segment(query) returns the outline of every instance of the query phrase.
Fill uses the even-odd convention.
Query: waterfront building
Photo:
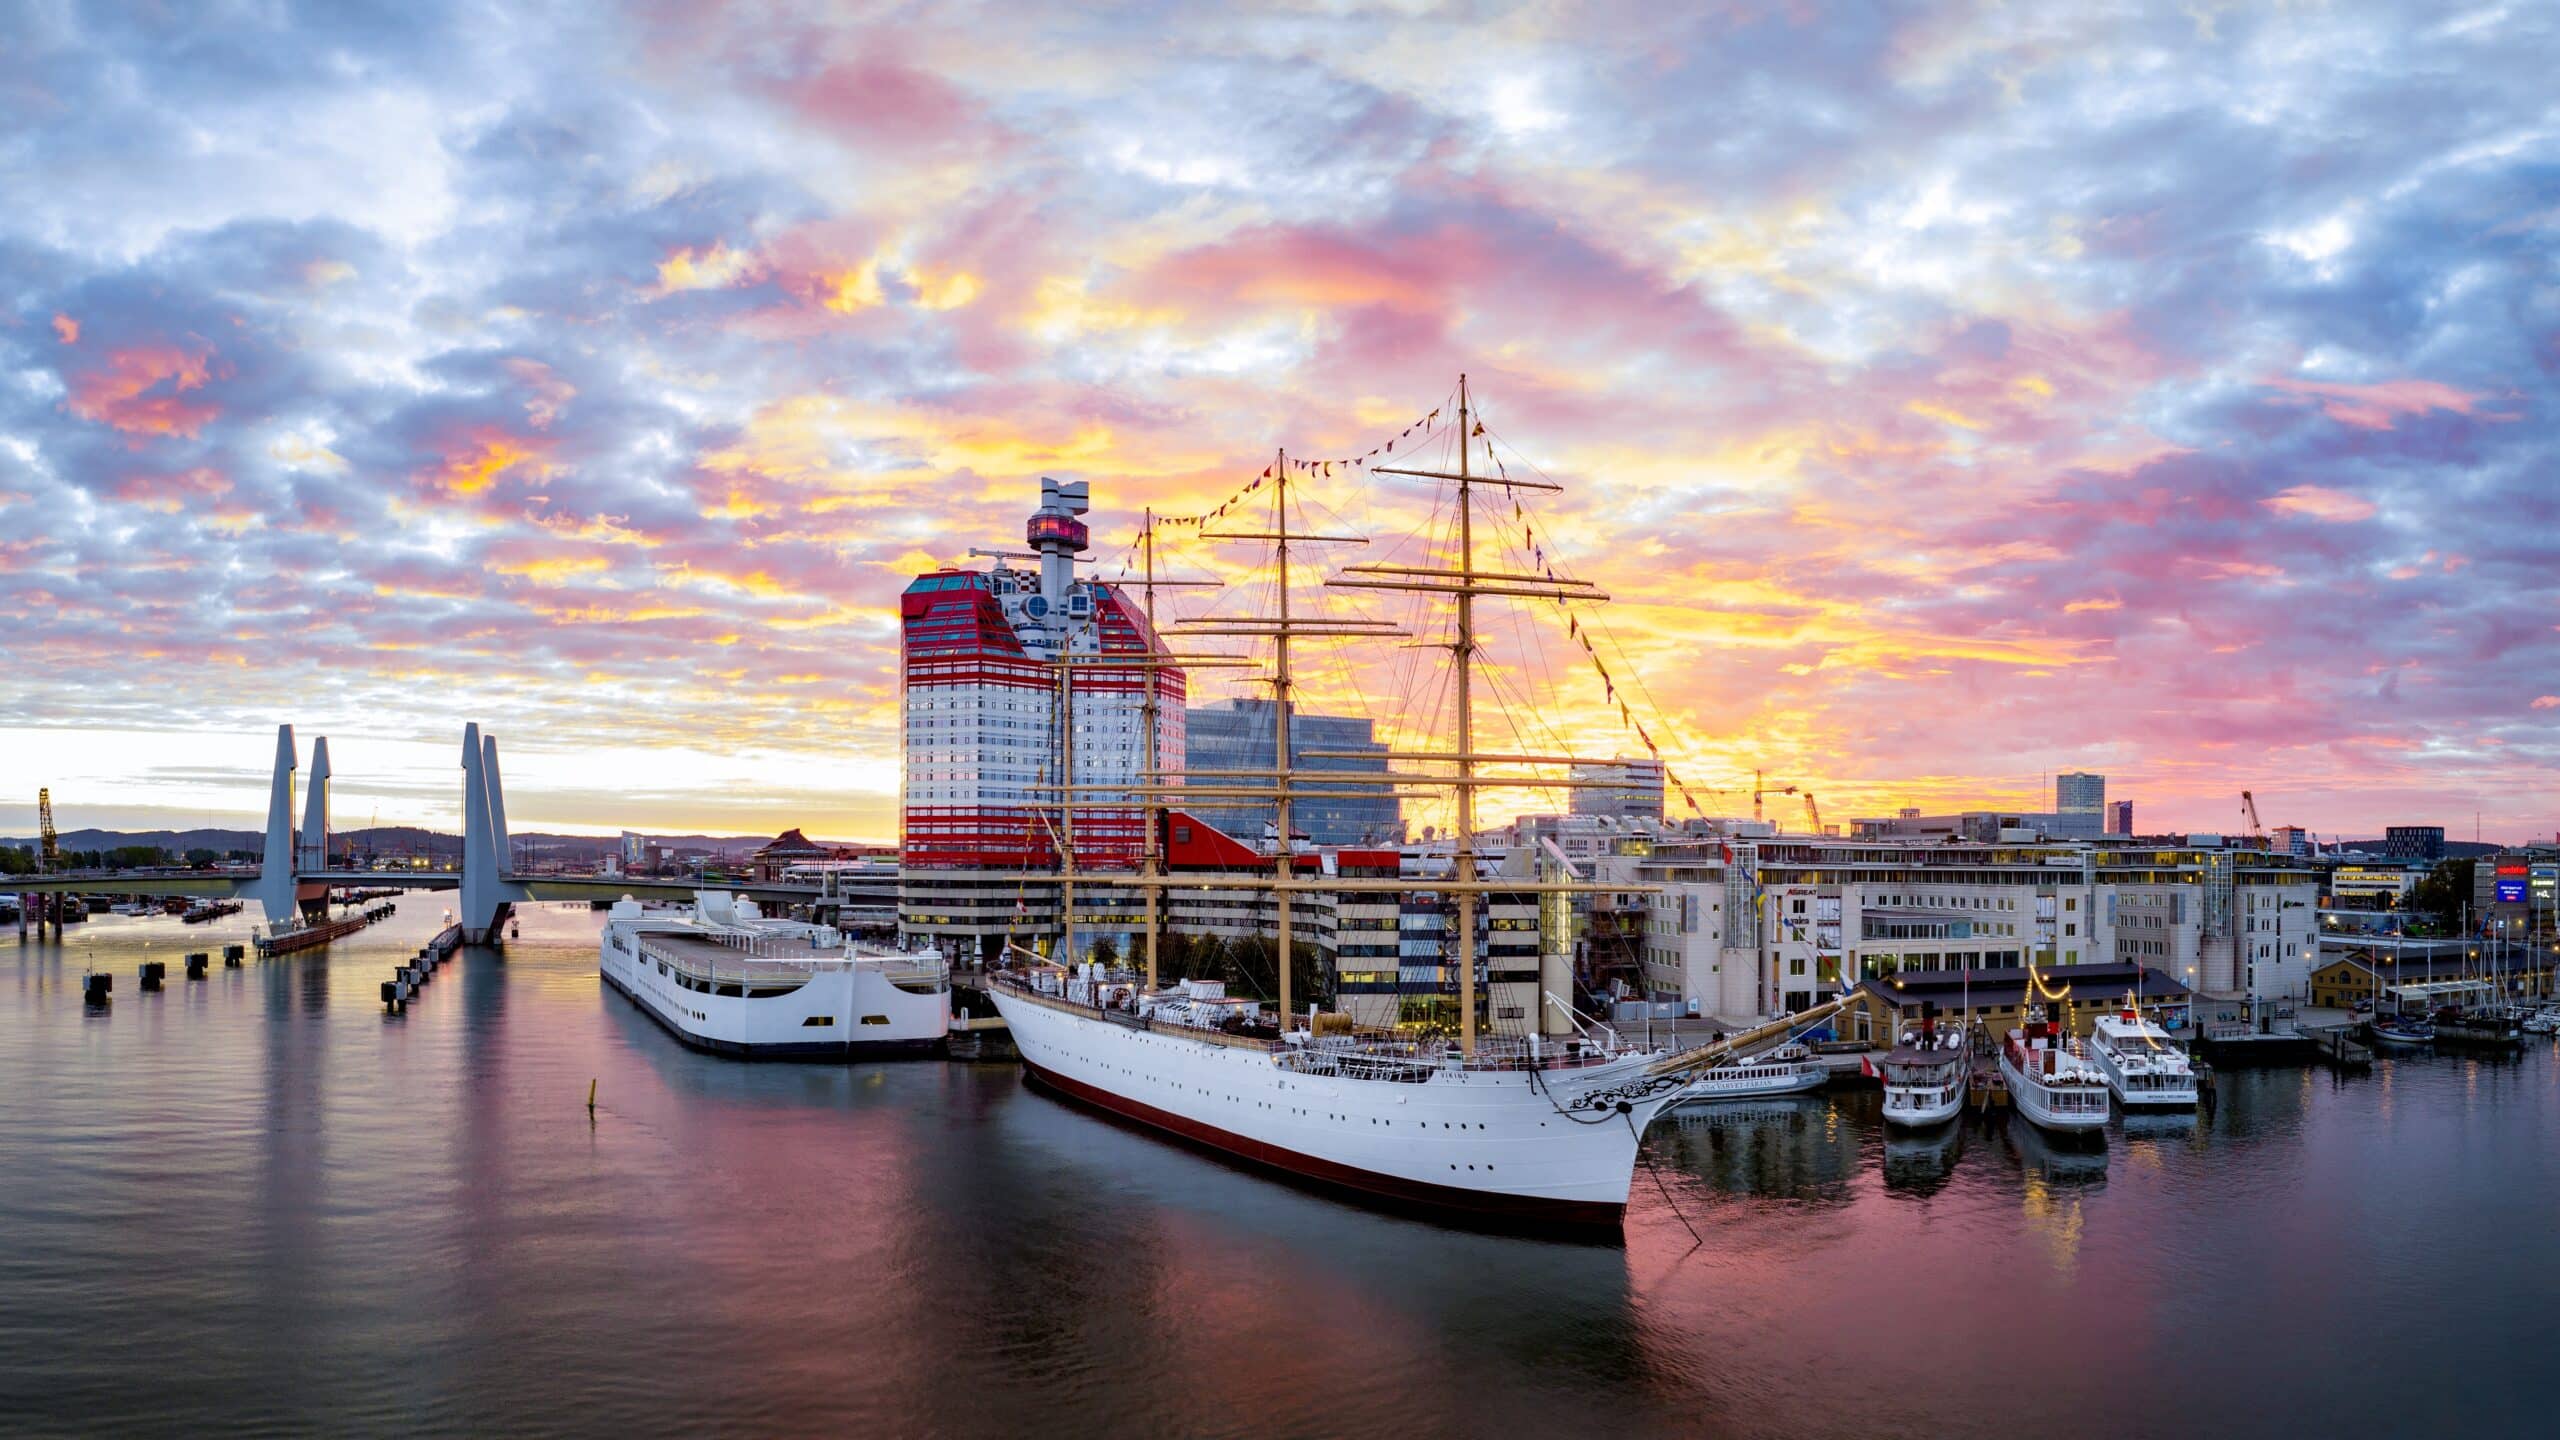
[[[1623,788],[1576,788],[1571,792],[1570,813],[1579,816],[1605,816],[1625,820],[1650,821],[1658,825],[1663,820],[1665,791],[1664,768],[1659,760],[1618,757],[1608,762],[1573,766],[1570,777],[1577,782],[1623,782]]]
[[[1277,707],[1267,698],[1236,698],[1189,710],[1185,718],[1187,768],[1194,771],[1267,770],[1275,763]],[[1385,745],[1375,740],[1373,723],[1369,719],[1315,713],[1293,706],[1289,717],[1293,768],[1328,773],[1320,788],[1331,791],[1370,789],[1331,779],[1332,773],[1384,775],[1388,770]],[[1298,835],[1318,845],[1395,845],[1405,838],[1399,803],[1392,790],[1381,785],[1373,798],[1311,798],[1292,802],[1292,823]],[[1276,821],[1276,806],[1269,802],[1205,802],[1189,807],[1195,817],[1250,843],[1260,841]],[[1360,752],[1357,756],[1323,752]]]
[[[794,866],[837,858],[836,848],[809,841],[797,827],[786,831],[754,852],[750,860],[750,875],[759,882],[771,883],[781,881],[785,871]]]
[[[2107,822],[2104,831],[2105,835],[2129,837],[2134,834],[2133,823],[2134,810],[2132,800],[2120,800],[2107,803],[2106,812]]]
[[[2026,1020],[2032,1007],[2043,1002],[2047,1016],[2071,1035],[2088,1037],[2100,1015],[2119,1014],[2130,1007],[2165,1030],[2182,1031],[2192,1023],[2192,990],[2160,969],[2127,962],[2093,962],[2047,977],[2048,988],[2066,991],[2061,999],[2048,1002],[2034,991],[2028,970],[2023,966],[1905,971],[1858,982],[1854,1002],[1836,1021],[1842,1038],[1888,1046],[1918,1023],[1924,1003],[1935,1004],[1940,1026],[1961,1025],[1996,1038]]]
[[[2301,995],[2306,987],[2317,926],[2318,877],[2308,868],[2257,852],[2040,843],[1849,841],[1787,837],[1759,842],[1688,841],[1659,843],[1646,854],[1602,859],[1595,878],[1661,887],[1636,899],[1644,908],[1641,973],[1647,996],[1729,1018],[1805,1008],[1850,982],[1917,969],[2141,963],[2211,995]]]
[[[1043,480],[1042,504],[1027,523],[1026,539],[1040,559],[1036,571],[999,560],[985,569],[940,568],[915,578],[901,596],[902,659],[901,931],[994,952],[1009,934],[1026,940],[1058,933],[1057,886],[1041,878],[1058,872],[1067,825],[1055,809],[1061,779],[1086,787],[1140,782],[1146,771],[1144,708],[1151,688],[1158,702],[1156,769],[1179,770],[1184,749],[1185,676],[1172,665],[1110,665],[1107,657],[1163,660],[1168,654],[1133,597],[1120,586],[1075,578],[1075,557],[1089,548],[1087,486]],[[1078,871],[1133,869],[1143,845],[1142,813],[1135,793],[1118,798],[1108,789],[1082,789],[1072,825]],[[1095,889],[1081,902],[1136,907],[1136,898]],[[1073,669],[1072,706],[1061,706],[1060,668]],[[1064,655],[1097,658],[1066,668],[1055,663]]]
[[[1852,820],[1849,838],[1865,840],[1960,840],[1986,844],[2005,841],[2024,842],[2064,838],[2098,839],[2096,826],[2082,826],[2077,818],[2067,822],[2054,812],[1996,811],[1970,811],[1932,817],[1907,808],[1896,816]]]
[[[2531,937],[2549,939],[2560,926],[2560,848],[2537,846],[2518,849],[2503,849],[2474,861],[2472,911],[2475,931],[2485,938],[2519,944]]]
[[[2443,826],[2396,825],[2385,827],[2382,853],[2387,859],[2435,861],[2445,857],[2445,832]]]
[[[2364,911],[2399,911],[2427,873],[2424,867],[2359,864],[2339,866],[2329,873],[2329,904],[2334,909]]]

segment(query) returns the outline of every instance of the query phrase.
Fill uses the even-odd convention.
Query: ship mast
[[[1291,840],[1293,775],[1289,739],[1292,702],[1289,521],[1287,502],[1287,458],[1284,448],[1277,451],[1274,468],[1274,524],[1278,627],[1275,634],[1274,703],[1277,845],[1277,878],[1283,885],[1275,894],[1277,941],[1277,1002],[1281,1033],[1285,1037],[1290,1028],[1292,1013],[1291,977],[1293,952],[1292,893],[1284,886],[1295,875]]]
[[[1452,645],[1455,662],[1455,746],[1459,783],[1454,796],[1457,836],[1454,860],[1454,879],[1475,880],[1473,837],[1475,822],[1474,760],[1471,682],[1474,659],[1473,590],[1461,587],[1455,598],[1456,635]],[[1475,937],[1476,893],[1462,889],[1458,896],[1458,931],[1456,945],[1460,968],[1461,1054],[1472,1058],[1476,1048]],[[1461,571],[1470,577],[1474,571],[1470,465],[1471,439],[1466,375],[1459,376],[1457,508]]]
[[[1143,707],[1144,778],[1147,784],[1142,794],[1143,833],[1140,868],[1141,880],[1151,880],[1159,873],[1161,858],[1159,843],[1161,801],[1156,789],[1161,783],[1159,736],[1159,692],[1163,671],[1151,666],[1141,673],[1145,688]],[[1150,505],[1145,511],[1142,529],[1144,610],[1152,649],[1156,642],[1155,579],[1156,518]],[[1146,955],[1145,991],[1150,994],[1157,988],[1160,890],[1156,885],[1143,884]]]
[[[1075,847],[1075,804],[1061,805],[1061,834],[1056,836],[1061,847],[1060,934],[1058,953],[1061,964],[1075,965],[1074,877],[1079,869]],[[1059,697],[1058,712],[1061,734],[1061,783],[1071,788],[1061,794],[1072,797],[1075,777],[1074,719],[1073,715],[1074,625],[1070,620],[1059,633]]]
[[[1461,1052],[1471,1058],[1477,1047],[1474,923],[1479,892],[1495,889],[1548,891],[1599,887],[1562,886],[1525,878],[1517,886],[1485,884],[1475,874],[1475,799],[1478,788],[1509,786],[1585,786],[1604,782],[1481,776],[1477,767],[1484,762],[1554,765],[1586,764],[1575,757],[1485,754],[1476,752],[1472,711],[1473,669],[1478,657],[1473,601],[1483,595],[1595,602],[1608,598],[1589,582],[1533,574],[1478,570],[1475,563],[1471,496],[1479,485],[1518,490],[1561,490],[1555,483],[1473,473],[1470,455],[1475,426],[1467,378],[1462,372],[1458,386],[1458,462],[1455,473],[1377,465],[1370,472],[1455,482],[1458,546],[1457,567],[1374,564],[1350,565],[1328,584],[1342,588],[1431,592],[1449,595],[1454,600],[1455,634],[1449,646],[1454,658],[1456,713],[1453,750],[1448,754],[1408,753],[1389,758],[1454,764],[1454,777],[1436,783],[1453,787],[1456,837],[1452,886],[1458,898],[1457,937],[1452,948],[1459,967]],[[1542,982],[1528,1020],[1532,1029],[1540,1028],[1545,1002]]]

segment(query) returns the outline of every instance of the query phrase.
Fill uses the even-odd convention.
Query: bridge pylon
[[[257,899],[270,926],[282,924],[296,917],[297,868],[293,817],[294,781],[297,765],[293,727],[290,723],[279,725],[262,861],[258,878],[251,892]]]
[[[466,725],[462,753],[464,834],[459,918],[466,944],[484,945],[496,942],[513,904],[530,898],[522,885],[507,880],[509,855],[503,794],[495,736],[483,736],[476,721]]]

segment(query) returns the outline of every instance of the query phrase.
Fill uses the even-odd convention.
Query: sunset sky
[[[1092,481],[1097,558],[1113,568],[1144,505],[1193,512],[1250,482],[1274,451],[1350,458],[1397,437],[1469,371],[1503,455],[1566,484],[1528,517],[1551,562],[1608,589],[1602,658],[1709,813],[1747,813],[1750,768],[1815,788],[1830,821],[1899,807],[2049,806],[2053,770],[2099,769],[2146,829],[2233,829],[2244,787],[2273,823],[2353,836],[2405,821],[2517,840],[2560,824],[2560,10],[2528,5],[1359,6],[760,6],[64,5],[14,5],[0,60],[0,834],[31,833],[41,784],[65,826],[240,823],[261,811],[274,724],[331,737],[340,819],[454,826],[462,722],[501,736],[514,828],[895,832],[898,590],[917,569],[1019,541],[1042,474]],[[1637,747],[1552,614],[1505,630],[1513,692],[1581,752]],[[1312,514],[1393,538],[1427,517],[1428,491],[1347,471],[1307,482]],[[1388,666],[1340,662],[1325,693],[1413,728]],[[1168,565],[1217,575],[1252,557],[1181,544]]]

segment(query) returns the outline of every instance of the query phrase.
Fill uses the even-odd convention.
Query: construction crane
[[[60,846],[50,800],[49,787],[41,787],[39,793],[40,831],[40,869],[45,872],[51,872],[60,868]]]
[[[2250,791],[2244,789],[2241,793],[2242,811],[2248,823],[2248,834],[2254,838],[2262,837],[2263,830],[2253,795]]]
[[[1753,791],[1754,810],[1753,817],[1755,821],[1764,818],[1764,797],[1770,794],[1799,794],[1797,785],[1790,784],[1774,787],[1766,785],[1763,771],[1755,769]]]
[[[1807,790],[1802,793],[1812,833],[1818,836],[1825,833],[1815,793]]]

